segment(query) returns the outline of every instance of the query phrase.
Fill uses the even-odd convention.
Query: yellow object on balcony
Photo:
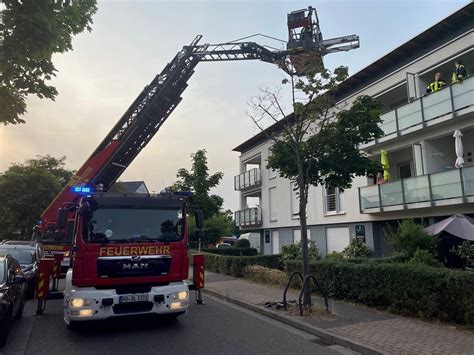
[[[390,167],[387,153],[385,149],[382,149],[380,154],[381,156],[381,163],[383,170],[383,175],[384,179],[386,182],[389,181],[390,177],[389,169]]]

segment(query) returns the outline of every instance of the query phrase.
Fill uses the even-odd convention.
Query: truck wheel
[[[23,301],[20,306],[16,314],[15,315],[15,319],[21,319],[23,315],[24,309],[25,304],[24,301]]]
[[[165,317],[166,319],[171,320],[177,319],[178,317],[186,313],[185,311],[181,312],[166,314]]]
[[[68,330],[74,331],[78,330],[79,326],[79,322],[75,321],[71,321],[71,319],[67,325]]]

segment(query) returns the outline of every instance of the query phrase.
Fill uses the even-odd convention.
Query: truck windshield
[[[147,242],[160,241],[167,242],[180,241],[183,237],[183,224],[182,211],[177,209],[157,209],[135,208],[100,208],[90,213],[84,220],[84,238],[86,242],[95,243],[103,243],[114,242],[124,243]]]

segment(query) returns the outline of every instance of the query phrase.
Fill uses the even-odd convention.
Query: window
[[[301,230],[299,229],[293,229],[293,243],[296,244],[301,241]],[[308,240],[311,240],[310,231],[310,229],[307,229],[307,236]]]
[[[340,253],[344,248],[348,246],[350,242],[350,236],[348,227],[327,227],[326,230],[327,252],[329,254],[335,251]]]
[[[270,221],[277,221],[277,204],[276,187],[273,187],[269,189],[269,217]]]
[[[275,170],[269,168],[268,171],[268,179],[271,179],[276,178],[277,174]],[[272,155],[271,154],[271,146],[268,150],[268,156]]]
[[[325,214],[334,214],[343,213],[344,211],[343,191],[338,188],[331,187],[324,189],[324,198]]]
[[[408,178],[409,178],[412,176],[411,171],[411,164],[410,162],[406,162],[398,165],[398,169],[399,179]]]
[[[298,192],[296,189],[296,184],[292,183],[290,185],[291,206],[291,210],[292,216],[298,215],[299,213],[299,197]]]
[[[280,252],[280,248],[279,231],[277,230],[273,230],[272,232],[271,230],[272,240],[272,253],[275,254],[279,254]]]

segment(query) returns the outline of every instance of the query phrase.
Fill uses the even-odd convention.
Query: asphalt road
[[[24,318],[16,323],[5,348],[2,354],[49,354],[157,354],[161,353],[174,354],[301,354],[340,354],[341,349],[325,347],[314,342],[315,337],[228,303],[207,297],[205,306],[192,305],[186,314],[176,320],[168,321],[157,318],[134,318],[116,319],[112,321],[90,323],[79,331],[72,331],[67,329],[62,319],[62,304],[60,300],[49,301],[46,314],[42,316],[33,316],[35,303],[31,301],[25,310]]]

